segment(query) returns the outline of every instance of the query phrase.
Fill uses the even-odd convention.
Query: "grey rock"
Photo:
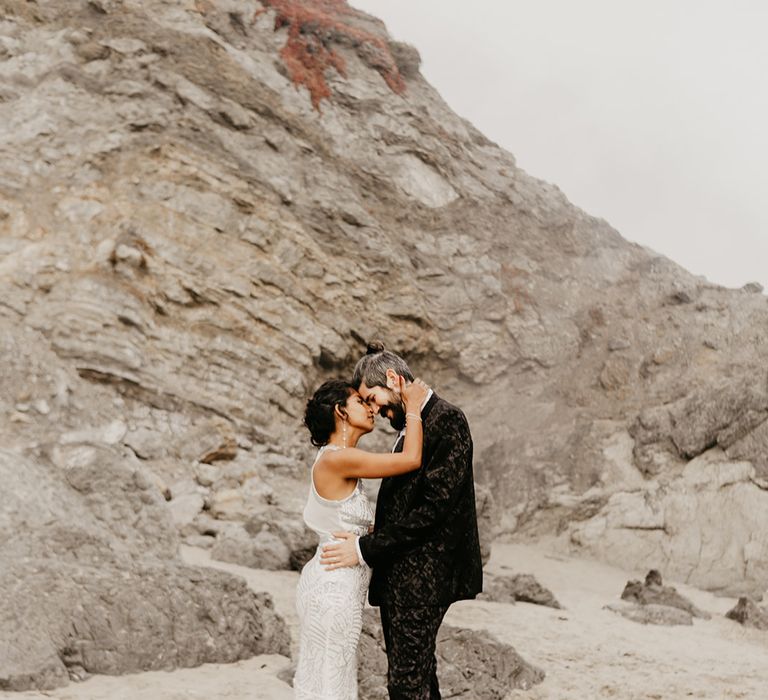
[[[486,572],[484,575],[483,592],[479,595],[479,599],[502,603],[513,603],[517,601],[526,602],[561,609],[561,605],[553,594],[539,583],[534,576],[527,574],[517,574],[493,575]]]
[[[618,603],[605,606],[609,610],[640,624],[646,624],[670,626],[681,625],[693,625],[693,616],[688,612],[677,608],[664,605],[650,604],[643,605],[626,603]]]
[[[215,542],[215,537],[208,535],[198,535],[192,534],[184,537],[184,543],[192,547],[196,547],[204,549],[208,549],[212,548]]]
[[[212,486],[218,477],[220,473],[219,469],[215,466],[202,463],[196,464],[194,470],[196,479],[199,484],[206,487]]]
[[[680,290],[674,292],[670,294],[667,300],[667,303],[675,305],[678,304],[690,304],[694,299],[694,295],[690,291],[686,290]]]
[[[140,459],[156,459],[164,456],[167,451],[167,435],[157,430],[142,427],[135,430],[129,430],[123,439],[122,442],[131,448]]]
[[[609,341],[608,345],[608,349],[613,352],[627,349],[631,347],[631,342],[624,338],[614,338]]]
[[[515,689],[529,689],[544,680],[544,672],[526,661],[509,645],[501,643],[488,633],[453,627],[443,624],[438,634],[436,652],[441,693],[444,697],[471,698],[482,698],[486,700],[503,700],[509,691]],[[358,651],[358,681],[361,700],[383,700],[388,697],[386,686],[387,665],[383,635],[378,612],[366,608],[363,617],[363,628]]]
[[[599,376],[600,383],[603,388],[608,391],[616,390],[626,386],[630,382],[633,368],[631,362],[623,357],[611,355],[605,362]]]
[[[34,458],[0,449],[0,476],[8,488],[0,518],[0,585],[5,593],[0,600],[0,648],[14,651],[0,656],[0,690],[51,689],[91,673],[117,674],[195,665],[210,661],[230,662],[260,653],[288,653],[288,630],[266,594],[253,594],[241,580],[226,573],[186,566],[177,558],[178,542],[167,506],[131,452],[122,453],[111,445],[67,444],[56,448],[57,469],[43,457]]]
[[[317,545],[313,546],[309,546],[292,550],[289,557],[289,565],[292,571],[301,571],[308,561],[309,562],[313,557],[317,550]]]
[[[295,556],[301,557],[303,552],[315,549],[318,543],[317,534],[306,526],[302,518],[297,518],[294,512],[276,507],[265,507],[254,513],[246,522],[244,526],[247,532],[255,536],[265,530],[271,532],[283,542]]]
[[[210,463],[220,460],[231,460],[236,456],[238,448],[234,431],[230,423],[221,419],[211,419],[189,431],[181,439],[179,447],[180,456],[191,461],[198,461],[204,463]]]
[[[599,512],[586,520],[568,525],[568,537],[583,551],[593,552],[628,569],[638,568],[634,558],[640,550],[644,559],[652,561],[669,576],[726,595],[743,595],[763,586],[768,568],[763,565],[758,546],[744,546],[749,540],[748,532],[761,531],[763,509],[768,507],[768,492],[756,484],[755,468],[750,462],[730,462],[718,447],[688,462],[680,474],[661,482],[659,477],[645,481],[634,492],[615,492]],[[742,573],[737,577],[733,575],[734,566]]]
[[[241,524],[232,522],[219,520],[211,516],[208,511],[203,511],[197,515],[193,522],[193,524],[199,534],[204,535],[208,535],[212,537],[216,537],[224,531],[242,528]]]
[[[491,546],[500,524],[501,516],[499,507],[493,496],[492,490],[487,486],[476,484],[475,487],[476,503],[482,560],[484,565],[487,563],[491,555]]]
[[[218,491],[213,494],[210,500],[208,508],[212,516],[219,519],[242,521],[247,517],[251,509],[245,504],[243,494],[237,489],[231,488]]]
[[[93,428],[67,432],[60,437],[61,444],[87,443],[99,443],[111,445],[115,445],[122,441],[126,433],[126,426],[122,421],[116,420],[106,425]]]
[[[172,483],[169,488],[173,499],[192,494],[199,495],[203,490],[197,482],[196,480],[187,476],[183,476],[183,477]]]
[[[219,572],[157,562],[128,567],[88,566],[41,560],[3,570],[2,585],[12,595],[0,605],[0,625],[3,649],[15,644],[23,651],[31,644],[32,657],[5,659],[0,662],[0,688],[12,691],[66,685],[68,668],[73,667],[92,673],[117,674],[197,665],[207,662],[228,663],[260,653],[289,653],[288,631],[266,594],[251,593],[243,581]],[[48,652],[43,654],[36,639],[51,639]],[[4,636],[25,629],[20,639]]]
[[[735,426],[739,430],[733,430],[729,432],[725,452],[729,459],[741,461],[750,461],[755,467],[755,477],[765,479],[768,475],[768,413],[761,411],[745,415],[741,425]],[[720,434],[719,439],[723,438],[725,434]]]
[[[390,41],[389,46],[390,50],[400,72],[405,79],[413,79],[419,75],[421,63],[421,57],[417,48],[411,45],[402,42]]]
[[[95,42],[86,41],[78,44],[75,48],[75,54],[85,62],[87,62],[106,59],[110,53],[109,47]]]
[[[172,498],[169,504],[170,511],[175,524],[180,528],[192,524],[196,517],[203,509],[205,501],[202,495],[198,493],[189,493]]]
[[[671,438],[682,455],[689,458],[694,457],[719,443],[720,436],[746,413],[750,412],[765,413],[768,409],[768,377],[762,372],[758,377],[745,377],[736,382],[724,383],[693,395],[672,412],[673,425]]]
[[[252,537],[243,527],[239,529],[225,531],[218,536],[211,550],[211,556],[215,559],[253,568],[272,570],[286,570],[291,568],[291,551],[279,537],[265,529]]]
[[[39,399],[34,403],[34,407],[36,411],[42,415],[48,415],[51,411],[49,403],[44,399]]]
[[[293,680],[295,675],[296,669],[296,663],[292,662],[280,670],[277,675],[278,678],[293,688]]]
[[[746,627],[750,627],[761,630],[768,630],[768,610],[760,606],[752,599],[748,597],[740,597],[736,605],[724,615],[729,619],[736,621]]]
[[[656,570],[650,570],[644,582],[634,580],[627,583],[621,595],[622,600],[644,605],[659,605],[677,608],[685,611],[696,617],[707,619],[711,618],[710,614],[697,608],[693,603],[677,592],[674,587],[663,585],[660,573]]]

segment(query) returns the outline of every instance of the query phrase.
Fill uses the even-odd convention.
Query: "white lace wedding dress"
[[[297,590],[297,608],[300,624],[299,652],[296,672],[294,678],[294,691],[296,700],[354,700],[358,699],[357,682],[357,649],[362,623],[362,612],[366,597],[370,578],[370,569],[364,565],[327,571],[320,563],[319,557],[322,546],[333,540],[331,533],[335,531],[350,531],[358,535],[366,534],[373,521],[373,510],[359,480],[350,496],[340,500],[325,499],[318,494],[314,485],[314,466],[325,449],[342,449],[331,445],[320,448],[312,467],[311,484],[304,514],[305,523],[318,534],[320,542],[316,553],[302,570]]]

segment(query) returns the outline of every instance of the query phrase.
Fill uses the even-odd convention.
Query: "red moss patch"
[[[297,85],[304,85],[309,91],[313,107],[318,110],[322,99],[330,98],[331,92],[325,78],[326,69],[332,68],[346,78],[346,61],[331,47],[335,45],[351,47],[371,67],[378,71],[391,89],[400,95],[405,89],[405,84],[386,41],[380,37],[350,24],[349,20],[360,14],[343,0],[260,0],[265,7],[259,14],[269,8],[276,10],[275,31],[288,27],[288,39],[280,53],[291,80]]]

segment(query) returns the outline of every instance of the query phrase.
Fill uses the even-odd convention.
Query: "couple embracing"
[[[475,597],[482,589],[482,567],[477,526],[472,463],[472,441],[467,421],[461,410],[438,396],[411,372],[403,358],[373,343],[356,366],[352,381],[332,380],[324,383],[307,403],[305,421],[313,443],[319,450],[312,466],[309,494],[304,513],[305,522],[321,538],[316,554],[303,568],[297,589],[297,606],[300,622],[300,643],[294,687],[297,700],[353,700],[357,698],[357,649],[366,594],[371,605],[379,606],[388,660],[387,684],[390,698],[401,700],[433,700],[440,697],[435,656],[436,634],[451,602]],[[387,418],[399,434],[391,453],[374,453],[357,448],[358,439],[373,430],[376,413]],[[362,488],[363,478],[382,478],[375,514]]]

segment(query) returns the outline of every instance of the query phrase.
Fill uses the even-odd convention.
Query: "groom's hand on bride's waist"
[[[328,570],[346,567],[351,567],[359,565],[361,561],[358,555],[358,548],[356,543],[357,537],[354,533],[348,532],[333,532],[333,537],[343,541],[336,543],[328,544],[323,547],[320,558],[321,563]]]

